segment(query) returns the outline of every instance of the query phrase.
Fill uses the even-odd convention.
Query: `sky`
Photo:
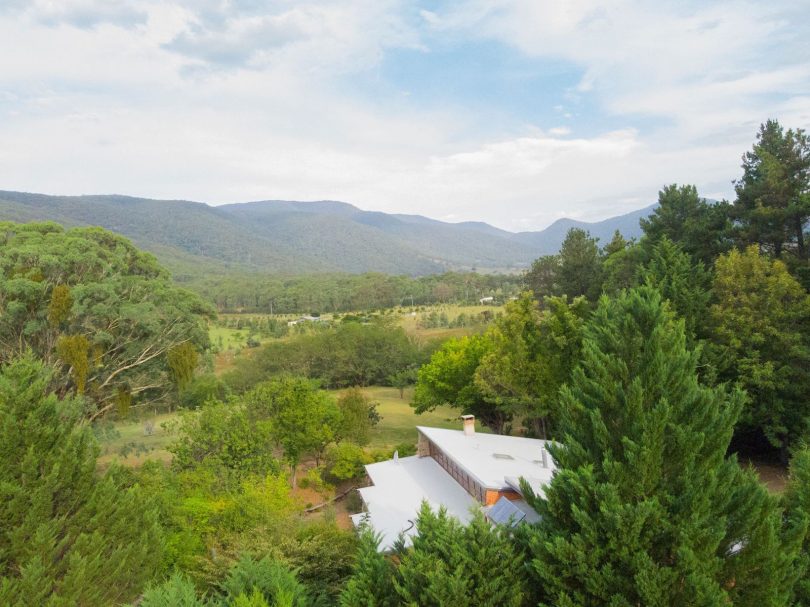
[[[729,1],[541,0],[289,0],[0,0],[0,189],[71,195],[113,193],[164,199],[188,199],[214,204],[270,199],[347,201],[367,210],[421,214],[448,221],[481,220],[511,231],[541,229],[562,216],[593,221],[649,205],[666,183],[692,183],[708,198],[732,198],[742,154],[752,146],[760,123],[774,117],[787,127],[810,128],[810,0]]]

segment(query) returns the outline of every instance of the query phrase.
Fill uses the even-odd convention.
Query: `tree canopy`
[[[207,319],[213,312],[198,296],[173,286],[168,275],[149,254],[141,252],[125,239],[100,228],[77,228],[66,230],[53,223],[21,224],[0,223],[0,365],[30,350],[59,371],[52,377],[59,394],[71,392],[85,395],[89,404],[88,415],[95,416],[114,408],[120,391],[145,400],[163,399],[173,386],[166,359],[172,350],[181,346],[201,351],[208,346]]]

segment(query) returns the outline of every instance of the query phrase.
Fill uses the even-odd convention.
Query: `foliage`
[[[185,277],[184,284],[215,304],[219,312],[294,314],[309,310],[320,310],[326,312],[365,312],[404,305],[421,306],[446,302],[473,305],[482,297],[499,293],[506,297],[517,293],[519,286],[519,276],[512,274],[481,274],[473,272],[452,272],[414,277],[377,273],[349,274],[344,273],[308,274],[293,276],[241,273],[232,271],[222,275],[210,274],[203,277]]]
[[[810,520],[810,451],[805,447],[796,452],[791,460],[789,481],[783,495],[783,501],[787,515],[791,524],[796,526],[807,525]],[[801,575],[794,588],[794,605],[810,605],[810,534],[805,534],[801,548]]]
[[[365,474],[364,465],[371,462],[362,448],[355,444],[347,442],[343,442],[333,446],[327,451],[326,462],[328,474],[332,477],[339,480],[347,480],[359,478]]]
[[[184,342],[169,349],[167,353],[168,366],[171,378],[176,387],[178,392],[182,392],[186,388],[187,388],[193,379],[195,370],[199,361],[199,355],[193,344],[189,342]]]
[[[210,402],[198,412],[183,412],[178,430],[178,439],[167,448],[173,455],[172,466],[176,471],[191,470],[201,467],[215,470],[229,478],[243,478],[250,473],[266,474],[279,472],[279,464],[268,447],[272,442],[273,434],[270,422],[263,420],[255,421],[242,406],[235,403]]]
[[[352,576],[347,583],[340,603],[342,607],[389,607],[398,605],[477,606],[486,607],[497,605],[518,607],[523,604],[524,592],[522,576],[514,574],[522,569],[521,555],[516,551],[506,529],[491,526],[480,511],[476,511],[471,521],[465,526],[441,509],[435,513],[424,502],[416,520],[417,534],[412,536],[412,546],[398,554],[399,564],[376,552],[380,538],[370,529],[363,529]]]
[[[726,366],[721,371],[721,378],[739,382],[748,392],[750,398],[740,421],[743,428],[761,430],[775,447],[782,447],[784,455],[789,445],[807,432],[810,410],[806,388],[810,379],[810,298],[781,261],[764,258],[753,245],[743,252],[733,251],[717,259],[713,289],[716,302],[711,308],[714,340],[725,354]]]
[[[166,354],[180,343],[189,342],[202,351],[208,346],[205,318],[213,312],[197,296],[172,286],[168,276],[151,255],[140,252],[125,239],[99,228],[77,228],[66,230],[52,223],[21,224],[0,223],[0,363],[9,361],[30,349],[40,358],[58,368],[53,380],[61,395],[72,389],[86,395],[93,417],[115,407],[119,388],[123,387],[136,398],[163,399],[168,394],[171,383],[167,371]]]
[[[367,526],[363,526],[359,534],[359,543],[354,560],[351,576],[348,580],[340,597],[340,607],[396,607],[399,603],[397,599],[393,583],[395,570],[391,560],[379,552],[380,536]]]
[[[159,569],[162,540],[155,509],[138,486],[121,487],[115,469],[100,477],[96,473],[97,446],[91,429],[81,421],[82,403],[78,400],[60,400],[48,390],[51,371],[29,356],[7,364],[0,372],[0,542],[0,604],[11,607],[32,605],[53,606],[71,605],[104,606],[132,599]]]
[[[648,254],[647,249],[640,244],[625,241],[617,231],[613,239],[603,250],[602,274],[603,278],[602,291],[607,294],[614,294],[624,289],[632,288],[638,285],[640,279],[639,275],[642,267],[646,261]]]
[[[404,389],[416,383],[418,370],[414,367],[407,367],[409,368],[402,369],[392,374],[388,378],[388,384],[398,389],[401,399],[404,398]]]
[[[696,260],[710,266],[715,257],[730,248],[731,225],[729,219],[729,204],[724,202],[712,203],[699,196],[695,186],[671,184],[659,192],[658,205],[650,217],[640,222],[645,235],[644,242],[649,247],[656,245],[665,237],[681,246],[683,250]]]
[[[145,591],[138,607],[205,607],[206,603],[198,597],[194,583],[181,573],[175,573],[170,578],[160,585],[152,585]]]
[[[588,232],[577,228],[572,228],[568,233],[562,245],[559,256],[559,270],[557,280],[559,287],[559,294],[573,298],[584,295],[589,301],[595,301],[601,292],[602,278],[602,271],[598,245],[596,238],[591,238]]]
[[[247,596],[257,591],[271,607],[307,607],[309,603],[306,589],[297,579],[295,573],[278,561],[265,558],[258,560],[245,556],[230,570],[227,577],[222,584],[222,592],[226,601],[233,601],[241,595]]]
[[[498,433],[502,432],[506,423],[511,419],[510,413],[494,406],[488,402],[475,380],[476,372],[482,360],[492,347],[490,340],[482,336],[470,336],[446,341],[433,355],[428,363],[419,369],[412,405],[417,413],[424,413],[444,404],[461,409],[463,413],[473,414],[483,423]]]
[[[334,441],[340,428],[341,416],[340,410],[330,395],[315,388],[310,381],[299,378],[284,377],[261,384],[245,396],[248,415],[255,425],[268,425],[273,442],[282,449],[286,461],[290,467],[293,487],[296,482],[296,469],[304,455],[314,455],[318,463],[327,446]]]
[[[611,300],[603,298],[585,329],[582,364],[575,370],[570,386],[563,391],[562,444],[551,448],[558,470],[542,496],[531,500],[542,521],[524,537],[535,588],[543,605],[743,605],[784,604],[797,570],[795,537],[782,536],[782,515],[775,501],[750,473],[745,473],[725,454],[744,398],[740,392],[702,386],[696,374],[697,354],[687,349],[682,321],[676,320],[655,289],[640,287]]]
[[[179,402],[180,406],[189,409],[196,409],[201,407],[210,401],[218,401],[223,402],[228,400],[230,396],[230,390],[227,384],[213,374],[205,374],[194,377],[186,387],[179,393]]]
[[[743,244],[754,244],[778,257],[788,250],[804,261],[809,257],[805,239],[805,232],[810,215],[810,140],[802,129],[785,129],[775,120],[769,120],[760,127],[753,149],[743,155],[743,176],[735,184],[737,197],[732,210],[737,223],[739,238]]]
[[[377,403],[373,402],[360,388],[355,387],[347,390],[340,395],[337,402],[341,418],[339,432],[339,437],[359,445],[368,445],[371,429],[381,420],[377,410]]]
[[[504,315],[487,333],[491,348],[482,358],[475,374],[476,383],[489,402],[502,409],[522,417],[526,426],[536,435],[549,436],[549,423],[554,423],[559,416],[557,394],[579,360],[582,325],[588,310],[587,302],[581,296],[569,304],[564,296],[547,298],[545,310],[540,311],[530,294],[524,294],[520,299],[509,304]]]
[[[350,322],[331,327],[326,327],[314,333],[299,335],[285,342],[273,341],[262,347],[254,356],[237,360],[235,369],[225,376],[225,380],[237,391],[243,391],[271,377],[289,374],[319,379],[326,388],[337,388],[353,386],[384,385],[390,376],[420,361],[419,347],[412,342],[401,328],[389,326],[383,322],[364,324]]]
[[[666,236],[663,236],[657,244],[652,247],[649,260],[641,271],[641,277],[644,284],[656,288],[664,298],[669,301],[677,315],[684,319],[687,338],[692,344],[697,336],[705,334],[705,324],[707,319],[710,295],[711,276],[700,261],[694,262],[692,258]]]
[[[558,284],[561,265],[559,255],[545,255],[534,260],[530,268],[524,276],[524,283],[527,289],[533,292],[540,302],[547,296],[559,295],[561,292],[559,282]]]

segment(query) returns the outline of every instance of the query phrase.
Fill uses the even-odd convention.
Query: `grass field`
[[[415,428],[419,425],[443,428],[460,429],[461,423],[458,418],[460,414],[459,410],[448,407],[441,407],[432,412],[417,415],[409,405],[412,395],[412,389],[405,389],[404,399],[400,399],[399,392],[396,388],[384,387],[369,387],[364,390],[369,397],[378,404],[377,410],[382,418],[379,424],[372,431],[370,447],[375,448],[392,448],[402,443],[415,444],[417,436]],[[340,391],[333,391],[334,395],[339,396]]]
[[[209,336],[212,346],[223,352],[229,350],[235,350],[243,348],[246,344],[249,332],[245,329],[233,329],[213,324],[209,325]]]
[[[139,420],[132,419],[113,423],[111,432],[102,433],[100,438],[101,450],[99,461],[99,466],[103,468],[114,462],[129,466],[137,467],[148,459],[152,459],[168,463],[171,459],[171,455],[166,449],[167,445],[173,440],[173,434],[163,426],[178,419],[178,413],[166,413],[155,416],[146,416]],[[145,422],[152,422],[154,432],[150,435],[146,435],[144,428]]]

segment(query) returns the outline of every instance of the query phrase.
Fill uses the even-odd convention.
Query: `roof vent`
[[[512,460],[514,459],[511,455],[499,453],[493,453],[493,457],[497,459],[506,460]]]

